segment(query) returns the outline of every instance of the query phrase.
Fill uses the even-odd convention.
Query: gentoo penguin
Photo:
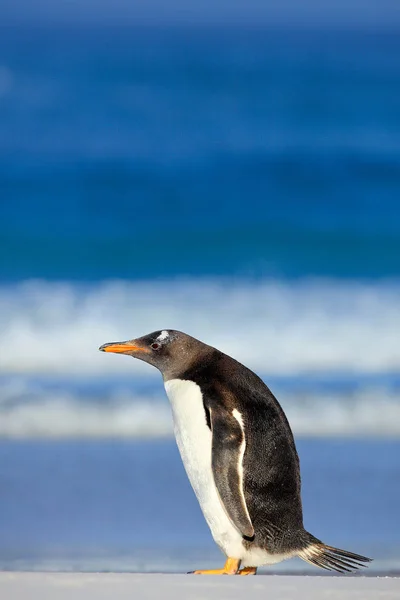
[[[171,403],[176,440],[188,476],[215,541],[227,558],[224,568],[210,571],[198,570],[194,574],[255,574],[258,566],[276,563],[296,555],[310,563],[328,570],[351,572],[369,562],[369,558],[326,545],[303,528],[299,460],[290,426],[280,405],[269,389],[256,374],[226,354],[184,333],[173,330],[163,330],[129,341],[103,344],[99,350],[129,355],[142,360],[158,368],[162,374],[167,395]]]

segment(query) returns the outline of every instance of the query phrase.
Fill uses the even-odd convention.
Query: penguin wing
[[[230,520],[242,535],[250,538],[254,537],[254,530],[245,501],[243,485],[243,470],[242,463],[246,444],[243,429],[241,415],[235,408],[232,413],[213,408],[209,408],[210,420],[212,435],[212,471],[216,487],[225,510]]]

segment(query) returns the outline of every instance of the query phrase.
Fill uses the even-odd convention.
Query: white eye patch
[[[164,330],[163,330],[157,338],[157,340],[162,341],[168,338],[169,336],[169,335],[168,331]]]

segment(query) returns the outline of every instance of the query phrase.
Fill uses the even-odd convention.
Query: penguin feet
[[[193,574],[200,575],[255,575],[257,571],[257,567],[246,567],[240,570],[239,569],[241,563],[240,559],[228,558],[223,568],[214,570],[197,570],[192,572]]]
[[[223,568],[214,570],[197,570],[193,572],[193,574],[200,575],[235,575],[238,573],[241,561],[240,559],[228,558]]]
[[[256,575],[257,571],[257,567],[246,567],[238,571],[237,575],[247,576],[248,575]]]

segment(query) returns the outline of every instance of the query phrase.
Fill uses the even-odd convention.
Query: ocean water
[[[171,417],[158,372],[128,357],[101,355],[96,349],[105,342],[133,338],[161,328],[179,328],[225,351],[255,370],[267,382],[282,403],[298,440],[303,469],[305,516],[312,532],[330,542],[377,558],[372,571],[395,571],[400,563],[399,490],[400,451],[400,35],[353,30],[290,31],[228,27],[87,27],[70,26],[0,26],[0,374],[0,567],[94,570],[188,570],[220,559],[203,522],[173,444]],[[289,562],[282,569],[302,569],[306,566]]]
[[[212,540],[183,468],[175,443],[171,440],[57,441],[39,441],[0,442],[0,473],[2,489],[0,568],[8,570],[158,571],[186,572],[198,568],[212,568],[223,563],[224,558]],[[374,557],[374,561],[364,574],[399,573],[398,519],[399,475],[399,441],[301,440],[298,446],[302,468],[305,527],[330,544]],[[297,558],[262,570],[266,572],[303,572],[320,575],[324,573]]]

